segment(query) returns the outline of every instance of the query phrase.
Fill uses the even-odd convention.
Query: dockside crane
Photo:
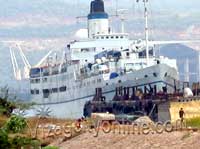
[[[10,55],[13,71],[14,77],[16,80],[28,79],[29,77],[29,71],[30,73],[31,66],[21,47],[21,44],[25,41],[0,41],[0,43],[2,43],[11,44],[9,45]],[[20,67],[17,61],[16,54],[16,48],[17,48],[21,59],[23,63],[24,67],[23,69],[21,68]],[[14,47],[13,45],[14,43]]]

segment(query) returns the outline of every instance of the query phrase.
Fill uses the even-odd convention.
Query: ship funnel
[[[109,26],[108,19],[108,15],[105,11],[104,8],[104,4],[103,0],[93,0],[91,3],[90,8],[90,12],[88,16],[88,36],[89,38],[93,38],[95,35],[102,34],[108,34]]]

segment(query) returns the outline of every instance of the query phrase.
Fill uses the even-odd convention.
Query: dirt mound
[[[128,149],[137,149],[135,148],[142,149],[156,148],[159,149],[165,148],[178,149],[199,148],[200,144],[199,140],[200,138],[200,133],[177,132],[175,132],[159,134],[139,135],[135,134],[136,135],[130,134],[116,134],[110,133],[106,134],[102,132],[100,132],[98,137],[94,137],[91,133],[85,133],[72,139],[62,143],[58,145],[61,149],[75,149],[79,148],[84,149],[91,149],[95,148],[99,149],[103,148],[108,149],[119,149],[123,148]]]
[[[144,117],[140,117],[133,122],[136,123],[144,123],[148,124],[151,123],[155,123],[147,116],[142,116]]]

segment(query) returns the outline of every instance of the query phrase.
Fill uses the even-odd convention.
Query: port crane
[[[29,79],[29,74],[31,67],[30,63],[29,62],[22,49],[21,44],[25,41],[0,41],[0,43],[2,43],[11,44],[9,45],[10,55],[13,71],[14,77],[16,80]],[[23,68],[20,68],[20,66],[17,60],[16,55],[16,49],[17,47],[18,54],[19,54],[24,66]]]

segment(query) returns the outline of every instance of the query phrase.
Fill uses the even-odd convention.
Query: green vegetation
[[[14,115],[9,118],[9,119],[5,124],[4,126],[0,128],[0,148],[5,149],[21,149],[21,147],[28,148],[33,147],[34,149],[38,149],[40,145],[40,143],[38,140],[34,140],[31,138],[26,137],[21,134],[25,129],[27,125],[25,119],[19,116]]]
[[[15,133],[19,133],[23,131],[27,126],[25,118],[24,118],[20,116],[12,115],[9,120],[8,120],[6,124],[5,129],[6,130],[9,132]]]
[[[0,115],[3,115],[10,116],[13,111],[16,107],[14,103],[7,100],[7,98],[0,98]]]
[[[38,125],[38,120],[39,119],[35,118],[36,122],[33,120],[24,118],[25,110],[31,107],[35,103],[28,103],[20,102],[16,100],[10,100],[8,94],[8,88],[6,87],[3,89],[4,95],[1,95],[0,100],[0,149],[22,149],[20,148],[29,149],[29,148],[36,149],[41,149],[41,146],[45,146],[49,144],[50,142],[46,141],[49,143],[45,144],[44,145],[45,140],[40,139],[42,140],[34,139],[36,138],[29,134],[31,134],[31,130],[34,130],[36,125]],[[43,147],[43,149],[59,149],[58,147],[52,146],[46,146],[48,147]],[[15,111],[16,115],[12,113],[14,109],[18,109]],[[30,129],[30,124],[33,124],[33,128]],[[2,89],[0,89],[1,91],[2,93]]]
[[[10,101],[8,98],[8,89],[6,88],[4,88],[5,91],[3,96],[1,97],[0,98],[0,148],[3,149],[21,149],[22,147],[28,149],[28,148],[39,149],[41,145],[40,141],[25,136],[27,135],[23,134],[27,127],[27,124],[26,119],[21,116],[16,115],[12,115],[13,110],[16,108],[21,109],[25,109],[29,107],[29,105],[27,104]]]
[[[198,128],[200,128],[200,117],[194,117],[196,118],[186,119],[186,122],[187,126]]]
[[[4,126],[0,128],[0,148],[5,149],[21,149],[21,147],[27,148],[31,148],[31,147],[35,149],[39,149],[39,148],[41,145],[40,141],[27,137],[23,134],[22,133],[26,128],[27,127],[26,120],[20,116],[12,115],[5,124]]]

